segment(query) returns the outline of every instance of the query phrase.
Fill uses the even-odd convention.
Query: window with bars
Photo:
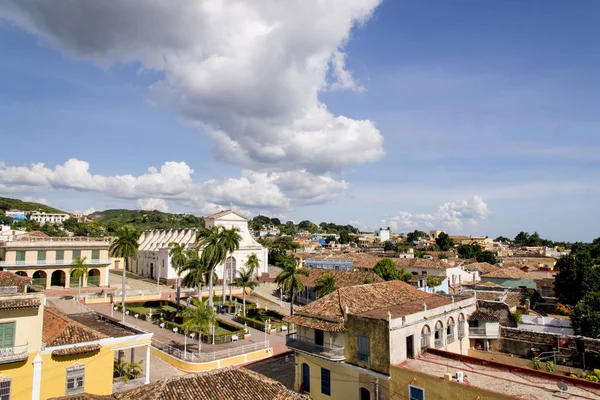
[[[5,378],[3,377],[0,381],[0,400],[10,400],[11,392],[11,378]]]
[[[422,388],[411,385],[409,385],[409,400],[424,400],[424,389]]]
[[[37,251],[37,260],[40,261],[45,261],[46,259],[46,251],[44,250],[41,250]]]
[[[67,368],[66,391],[66,395],[78,394],[84,392],[85,377],[85,366],[78,366],[80,365]]]
[[[370,362],[370,341],[369,337],[359,335],[358,338],[358,360],[359,362],[368,363]]]
[[[100,251],[98,250],[92,250],[92,260],[99,260],[100,256]]]
[[[55,259],[58,261],[63,261],[64,259],[64,250],[56,250],[56,255]]]
[[[72,253],[72,260],[77,260],[81,258],[81,250],[73,250]]]
[[[16,251],[16,261],[25,261],[25,252],[23,251]]]

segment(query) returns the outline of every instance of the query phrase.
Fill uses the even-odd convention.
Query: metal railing
[[[28,344],[24,344],[24,345],[0,348],[0,364],[22,361],[28,359]]]
[[[153,347],[179,359],[191,362],[207,362],[219,360],[241,355],[269,348],[269,342],[259,342],[234,348],[224,350],[211,352],[203,352],[201,353],[185,351],[170,345],[161,342],[152,338],[151,343]],[[194,344],[191,340],[189,344]]]
[[[344,347],[332,345],[319,345],[315,343],[313,339],[301,336],[296,333],[291,333],[286,336],[286,345],[291,348],[302,351],[314,354],[331,360],[340,361],[345,359],[344,351]]]
[[[430,345],[430,334],[422,334],[421,337],[421,347],[422,351],[426,350]]]
[[[455,340],[455,336],[453,331],[452,333],[448,334],[447,337],[447,342],[450,343],[454,342]]]
[[[469,327],[469,335],[470,337],[481,336],[486,336],[486,328],[484,327]]]
[[[435,348],[439,348],[443,347],[444,344],[443,339],[443,338],[438,338],[440,339],[435,339],[434,344],[435,344]]]
[[[74,260],[54,260],[50,261],[46,260],[32,260],[30,261],[0,261],[0,267],[13,267],[36,266],[71,266]],[[112,259],[86,259],[86,265],[99,265],[108,264],[112,263]]]

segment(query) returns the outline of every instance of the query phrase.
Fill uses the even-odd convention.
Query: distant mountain
[[[111,231],[123,225],[131,225],[140,231],[152,229],[171,228],[193,228],[204,227],[204,221],[202,217],[197,217],[190,214],[179,214],[167,213],[156,210],[151,211],[143,210],[110,209],[112,210],[99,211],[93,213],[87,216],[97,222]]]
[[[28,202],[17,199],[2,197],[0,197],[0,209],[5,211],[15,209],[13,210],[30,211],[37,211],[51,213],[67,213],[63,211],[40,203],[32,202]]]

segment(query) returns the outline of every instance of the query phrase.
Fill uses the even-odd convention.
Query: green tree
[[[457,252],[460,258],[465,259],[476,258],[478,254],[482,251],[481,247],[477,244],[473,244],[469,245],[462,244],[457,247]]]
[[[185,249],[186,244],[182,244],[175,242],[169,242],[169,255],[171,259],[171,263],[177,275],[176,294],[177,311],[181,310],[180,309],[181,285],[181,275],[184,271],[186,266],[187,259]]]
[[[336,290],[336,284],[335,279],[333,275],[327,273],[323,273],[321,277],[315,282],[315,286],[317,293],[317,299],[324,296]]]
[[[0,225],[9,225],[13,224],[13,218],[3,214],[1,215],[0,216]],[[4,212],[1,210],[0,210],[0,211]]]
[[[373,278],[369,277],[368,277],[366,278],[365,278],[360,281],[359,280],[359,285],[369,284],[373,283]]]
[[[198,339],[199,353],[201,352],[202,332],[207,331],[210,327],[216,323],[216,314],[212,305],[208,304],[208,302],[194,299],[193,303],[193,307],[186,307],[182,313],[183,320],[184,318],[183,326],[186,331],[198,331]]]
[[[529,233],[522,231],[515,236],[513,243],[520,245],[527,245],[529,241]]]
[[[258,258],[256,254],[252,253],[248,258],[245,264],[245,266],[249,272],[251,276],[254,276],[255,272],[259,271],[260,267],[260,263]]]
[[[248,289],[252,292],[258,285],[259,287],[259,282],[253,280],[253,276],[252,271],[248,269],[249,270],[242,270],[238,271],[238,275],[233,281],[233,285],[237,287],[242,288],[243,292],[243,315],[246,316],[246,290]]]
[[[122,272],[122,298],[123,322],[125,319],[126,285],[126,272],[129,268],[129,261],[137,256],[139,235],[132,227],[125,225],[116,232],[116,239],[111,244],[109,248],[109,253],[111,257],[124,258],[125,262],[125,266]]]
[[[295,294],[303,290],[304,286],[301,280],[300,276],[308,276],[309,274],[305,269],[299,268],[293,257],[288,257],[281,266],[282,270],[275,279],[275,281],[283,291],[289,292],[291,296],[290,301],[290,315],[293,315],[293,306],[295,298]]]
[[[574,308],[570,318],[571,318],[572,326],[576,333],[579,335],[595,338],[600,335],[600,292],[588,292],[579,303]]]
[[[239,234],[239,228],[233,227],[229,229],[223,229],[221,232],[220,241],[225,251],[226,254],[225,263],[230,253],[231,254],[240,248],[241,237]],[[227,284],[226,280],[227,274],[225,270],[227,266],[224,264],[223,285],[223,299],[222,304],[225,304],[226,295],[225,290]],[[230,302],[234,301],[233,300],[233,296],[230,288]],[[231,278],[234,278],[233,274],[231,274]],[[232,273],[232,266],[230,266],[231,271]]]
[[[493,265],[498,263],[498,261],[495,254],[493,252],[489,251],[486,250],[481,252],[476,255],[476,258],[477,262],[485,262]]]
[[[583,247],[577,248],[577,251],[572,251],[570,255],[564,256],[559,259],[555,266],[560,271],[555,277],[555,291],[559,299],[560,303],[575,306],[587,293],[600,291],[600,272],[598,268],[594,266],[594,263],[589,252]]]
[[[414,231],[407,234],[407,241],[410,243],[424,237],[428,237],[429,235],[425,232],[417,230]]]
[[[396,245],[390,241],[388,240],[384,242],[384,251],[388,252],[392,251],[396,251],[397,249]]]
[[[192,249],[186,250],[186,262],[184,270],[187,272],[182,281],[183,286],[197,288],[199,300],[202,298],[202,284],[209,279],[207,275],[208,271],[207,266],[199,256],[197,251]]]
[[[398,275],[398,269],[394,261],[388,258],[383,258],[377,262],[374,268],[374,273],[379,276],[386,281],[396,280]]]
[[[442,281],[441,278],[432,276],[428,276],[426,280],[426,286],[431,289],[432,289],[441,285]]]
[[[87,279],[88,273],[88,266],[86,262],[86,257],[73,260],[72,265],[69,272],[72,277],[78,279],[78,301],[81,297],[81,293],[82,279]]]
[[[204,228],[198,231],[196,239],[198,246],[203,248],[201,256],[202,261],[206,267],[208,276],[210,276],[214,273],[216,266],[224,261],[227,255],[225,250],[220,241],[220,233],[224,228],[221,226],[214,226],[211,228]],[[213,308],[214,281],[213,279],[209,279],[209,305]]]
[[[342,244],[347,244],[351,242],[351,240],[349,232],[346,230],[342,230],[339,234],[339,243]]]
[[[494,240],[497,242],[511,243],[511,239],[501,236],[498,237]]]
[[[441,251],[447,251],[451,249],[454,245],[454,243],[450,236],[444,232],[442,232],[436,239],[436,243],[438,247],[439,247]]]

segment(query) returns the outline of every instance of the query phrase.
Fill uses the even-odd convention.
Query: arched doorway
[[[236,259],[231,256],[227,258],[225,263],[226,269],[227,282],[232,282],[232,279],[236,277],[237,273],[236,268]]]
[[[455,322],[453,317],[449,317],[447,324],[446,331],[447,343],[451,343],[455,341]]]
[[[430,341],[431,331],[428,325],[424,325],[422,329],[421,338],[421,352],[423,353],[428,349],[430,345]]]
[[[302,366],[302,377],[301,390],[303,390],[307,392],[310,392],[310,368],[307,363],[303,363]]]
[[[369,390],[363,387],[361,387],[359,392],[359,396],[360,400],[371,400],[371,396]]]
[[[14,273],[19,276],[26,277],[28,276],[26,272],[24,271],[18,271]]]
[[[32,283],[33,285],[42,287],[44,289],[46,288],[47,280],[47,275],[45,271],[35,271],[33,275],[33,279]]]
[[[100,271],[97,269],[91,269],[88,273],[88,277],[87,281],[88,285],[96,286],[100,286]]]
[[[437,321],[435,327],[435,338],[434,336],[435,342],[435,346],[436,348],[440,348],[444,346],[443,333],[444,329],[443,324],[441,321]]]
[[[66,277],[66,273],[61,270],[57,270],[52,273],[51,278],[51,286],[60,286],[65,287]]]

